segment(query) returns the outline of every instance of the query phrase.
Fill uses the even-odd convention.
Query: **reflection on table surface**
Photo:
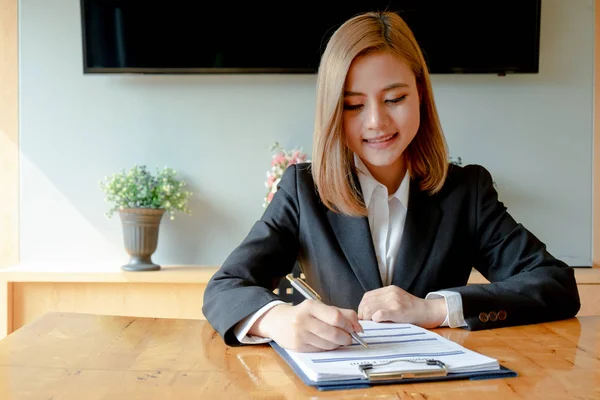
[[[519,377],[487,380],[384,385],[343,391],[320,391],[303,383],[268,344],[229,348],[206,321],[144,318],[66,313],[50,313],[18,330],[0,342],[0,399],[34,399],[234,399],[258,398],[263,399],[387,398],[416,399],[457,399],[466,396],[470,398],[501,399],[569,398],[600,399],[600,316],[583,317],[550,323],[472,332],[460,329],[436,329],[437,333],[466,347],[499,360],[501,364],[516,371]]]

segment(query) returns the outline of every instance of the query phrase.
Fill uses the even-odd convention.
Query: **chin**
[[[366,162],[375,167],[387,167],[392,166],[398,163],[401,158],[401,154],[397,156],[381,157],[382,156],[371,157],[367,157],[365,158]]]

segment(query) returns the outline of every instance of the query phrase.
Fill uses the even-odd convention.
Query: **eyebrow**
[[[395,83],[384,87],[382,91],[386,92],[387,91],[398,88],[408,88],[409,86],[408,84],[402,83]],[[343,96],[365,96],[365,94],[360,92],[350,91],[345,91]]]

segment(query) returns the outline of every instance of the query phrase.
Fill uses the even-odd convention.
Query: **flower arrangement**
[[[449,158],[449,162],[452,164],[459,166],[463,166],[462,159],[460,156],[456,158],[455,158],[451,156]]]
[[[281,179],[281,178],[287,167],[294,164],[311,161],[307,159],[307,154],[303,152],[302,148],[295,148],[291,150],[287,150],[281,147],[277,141],[270,147],[270,151],[274,152],[271,163],[271,167],[266,174],[267,178],[265,184],[267,191],[264,199],[263,206],[266,208],[271,201],[274,195],[277,190],[277,186]]]
[[[187,183],[175,178],[176,172],[173,168],[164,167],[161,171],[157,168],[156,176],[152,175],[145,165],[140,166],[135,165],[127,172],[123,171],[106,177],[100,182],[100,186],[106,195],[105,201],[113,204],[105,216],[111,218],[116,211],[128,208],[143,208],[164,209],[169,215],[173,221],[175,212],[180,211],[190,215],[190,211],[187,207],[188,198],[193,194],[186,189]]]
[[[291,150],[287,150],[281,147],[277,141],[270,148],[271,152],[275,151],[272,157],[271,167],[266,174],[267,178],[265,184],[267,191],[263,204],[263,207],[267,207],[270,203],[274,195],[277,190],[277,186],[286,168],[291,165],[303,162],[311,162],[307,158],[307,154],[303,153],[302,148],[295,148]],[[449,161],[453,164],[461,166],[462,164],[462,157],[450,157]]]

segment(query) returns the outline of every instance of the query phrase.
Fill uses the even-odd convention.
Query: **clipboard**
[[[270,341],[270,345],[306,385],[314,387],[320,391],[344,390],[366,388],[381,384],[395,384],[460,380],[478,380],[517,377],[518,375],[516,372],[503,366],[498,370],[472,372],[466,373],[446,373],[435,376],[425,376],[419,377],[417,373],[412,376],[391,376],[388,378],[382,378],[366,379],[368,378],[336,380],[317,382],[309,379],[293,360],[285,350],[278,345],[275,341]]]

